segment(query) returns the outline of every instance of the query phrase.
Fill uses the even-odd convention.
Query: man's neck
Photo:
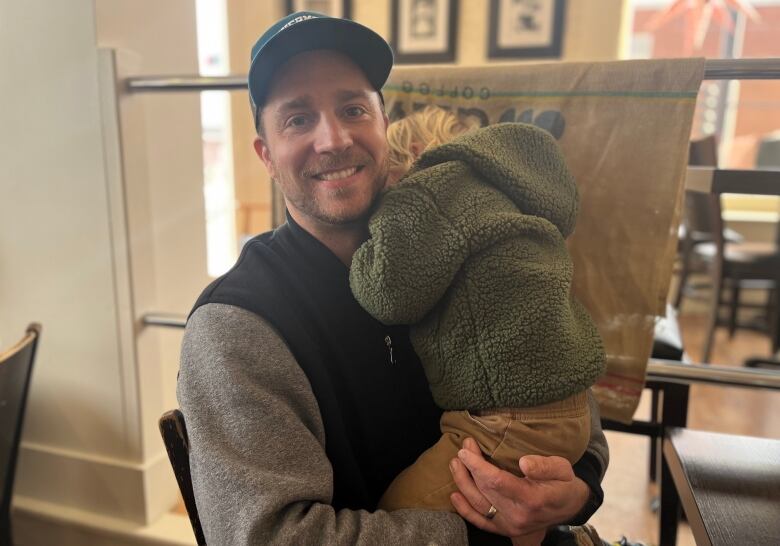
[[[359,246],[368,239],[369,233],[366,220],[361,220],[344,224],[333,225],[314,221],[309,218],[300,218],[297,214],[290,213],[296,223],[327,247],[341,262],[350,268],[353,255]]]
[[[351,229],[327,230],[311,234],[334,253],[347,267],[351,267],[352,257],[357,249],[368,237],[368,230],[364,223],[360,225],[352,226]]]

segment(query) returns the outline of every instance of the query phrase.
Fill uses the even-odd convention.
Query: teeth
[[[323,180],[336,180],[349,177],[353,175],[357,171],[357,167],[352,167],[345,169],[341,170],[327,173],[321,173],[318,177]]]

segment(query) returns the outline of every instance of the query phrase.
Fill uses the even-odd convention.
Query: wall
[[[142,117],[136,135],[125,134],[125,138],[139,138],[144,153],[134,156],[141,165],[130,166],[146,171],[140,174],[136,186],[142,185],[147,193],[147,203],[139,203],[133,212],[146,218],[149,222],[139,221],[134,228],[134,238],[142,245],[148,245],[149,254],[139,266],[147,275],[152,267],[153,274],[140,293],[136,290],[137,316],[153,311],[187,314],[198,295],[208,282],[206,270],[205,217],[199,93],[156,93],[133,96]],[[118,49],[133,60],[126,76],[198,74],[197,44],[194,0],[96,0],[97,47]],[[178,366],[181,332],[173,330],[148,330],[139,334],[159,340],[161,368],[159,377],[167,410],[176,406],[175,382]],[[134,151],[125,146],[126,159]]]
[[[41,1],[0,3],[0,106],[3,110],[3,130],[0,134],[0,208],[0,256],[3,264],[0,274],[0,336],[5,346],[21,335],[27,322],[38,321],[44,326],[29,404],[24,441],[76,452],[95,451],[106,457],[120,456],[127,448],[121,405],[112,402],[121,398],[121,385],[110,228],[103,161],[104,152],[100,124],[93,8],[90,2],[83,0],[68,6]]]
[[[178,359],[178,340],[141,327],[140,318],[148,310],[186,311],[206,281],[198,97],[114,97],[101,47],[120,47],[118,68],[122,74],[196,73],[194,4],[190,1],[113,0],[29,1],[0,3],[0,102],[3,124],[0,143],[0,343],[4,347],[20,337],[28,321],[42,322],[43,332],[31,388],[15,491],[17,542],[27,544],[85,544],[85,537],[104,536],[91,544],[117,544],[142,533],[152,545],[151,529],[177,501],[177,489],[155,424],[162,411],[175,405],[173,390]],[[184,518],[165,524],[165,535],[192,537]],[[115,538],[105,538],[108,527]]]
[[[613,60],[619,57],[621,22],[624,11],[625,0],[568,0],[566,11],[562,61],[594,60]],[[457,36],[457,57],[456,64],[467,65],[476,65],[488,62],[509,63],[518,61],[495,61],[488,59],[487,52],[490,0],[460,0]],[[353,5],[353,18],[375,30],[388,40],[391,33],[390,11],[392,2],[388,0],[354,0]]]

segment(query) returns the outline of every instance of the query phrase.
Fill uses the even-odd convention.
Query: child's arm
[[[384,197],[378,211],[369,222],[370,239],[357,250],[353,257],[350,275],[351,288],[357,300],[374,317],[386,324],[411,324],[420,321],[445,293],[468,253],[468,241],[441,211],[429,190],[417,184],[408,184],[389,191]]]

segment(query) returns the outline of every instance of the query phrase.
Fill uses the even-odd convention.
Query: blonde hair
[[[472,128],[460,121],[456,115],[440,107],[428,105],[423,109],[390,124],[387,131],[387,138],[389,145],[389,167],[407,172],[419,155],[426,150],[447,142]],[[418,149],[416,154],[412,147],[416,144]]]

